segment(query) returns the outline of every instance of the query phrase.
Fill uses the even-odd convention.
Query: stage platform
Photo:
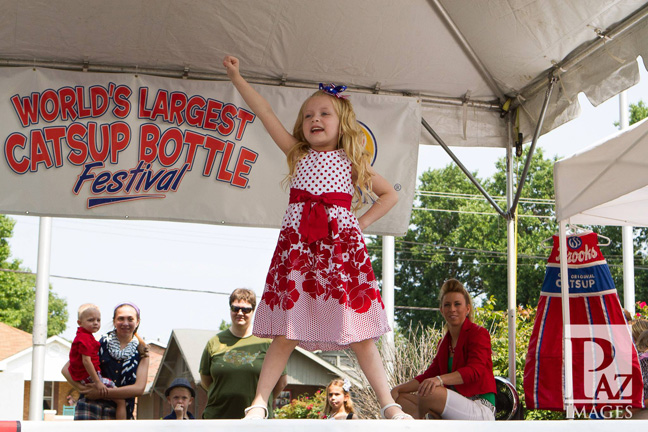
[[[251,432],[261,430],[265,432],[329,432],[333,430],[341,432],[447,432],[468,431],[477,429],[481,432],[544,432],[548,430],[555,432],[607,432],[629,426],[626,420],[572,420],[550,421],[508,421],[486,422],[415,420],[403,421],[373,420],[338,421],[318,420],[197,420],[183,421],[161,420],[140,420],[136,421],[78,421],[74,422],[64,421],[24,421],[16,422],[0,421],[0,432],[112,432],[116,430],[127,432],[131,429],[135,432],[168,432],[185,431],[206,432],[234,430],[241,432]]]

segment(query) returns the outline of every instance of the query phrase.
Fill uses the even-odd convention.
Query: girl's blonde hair
[[[462,294],[465,300],[466,304],[470,308],[469,312],[468,317],[470,321],[474,321],[474,308],[472,303],[472,299],[470,295],[461,282],[455,279],[449,279],[444,282],[441,288],[440,292],[439,299],[440,308],[442,308],[444,296],[450,293],[458,293]]]
[[[329,402],[328,396],[329,388],[332,386],[337,386],[341,388],[345,396],[349,396],[344,402],[344,408],[347,413],[355,413],[354,405],[350,395],[349,391],[345,390],[344,387],[345,381],[341,378],[335,378],[327,385],[325,394],[326,402],[324,411],[324,415],[327,417],[332,412]]]
[[[362,207],[362,195],[366,194],[373,198],[371,172],[371,157],[365,146],[365,135],[356,119],[352,104],[348,99],[339,98],[331,95],[322,90],[319,90],[306,99],[300,109],[293,130],[293,136],[299,141],[287,152],[287,159],[289,170],[286,180],[291,179],[295,172],[297,162],[307,154],[310,147],[303,134],[304,110],[305,106],[312,98],[320,96],[330,97],[340,123],[338,149],[343,149],[352,166],[352,178],[354,186],[354,211]]]

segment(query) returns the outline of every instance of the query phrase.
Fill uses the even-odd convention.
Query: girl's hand
[[[240,75],[239,68],[240,64],[239,60],[235,57],[231,56],[226,56],[223,61],[223,65],[226,69],[228,77],[232,80],[234,78]]]

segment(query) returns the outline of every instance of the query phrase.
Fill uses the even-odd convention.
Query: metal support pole
[[[507,271],[508,301],[508,356],[509,372],[508,377],[510,382],[515,386],[516,384],[516,325],[517,303],[516,295],[517,275],[517,247],[516,228],[517,220],[514,216],[507,220]],[[510,141],[507,147],[506,158],[507,166],[507,184],[506,193],[508,206],[512,205],[514,180],[513,177],[513,150]]]
[[[382,298],[389,325],[393,330],[395,322],[394,318],[395,304],[395,297],[394,293],[395,283],[395,240],[393,236],[383,236],[382,264],[383,262]],[[383,335],[383,354],[387,364],[387,369],[393,369],[393,360],[395,353],[395,346],[394,331]]]
[[[528,172],[537,141],[540,135],[554,86],[558,79],[553,76],[550,80],[545,96],[539,119],[537,124],[529,151],[516,193],[512,203],[508,211],[508,216],[511,217],[517,207]]]
[[[563,326],[564,372],[564,407],[566,412],[566,416],[569,420],[574,418],[574,405],[572,360],[573,356],[572,351],[570,320],[569,298],[569,284],[567,254],[567,241],[566,226],[567,222],[563,220],[560,223],[559,232],[560,280],[562,306]]]
[[[624,307],[633,317],[635,313],[635,286],[634,257],[633,230],[633,226],[622,226],[622,246],[623,268],[623,279]],[[625,131],[629,126],[629,118],[627,92],[623,91],[619,95],[620,129]]]
[[[457,165],[471,181],[488,201],[502,217],[507,218],[507,214],[502,210],[478,181],[462,163],[458,158],[450,149],[436,132],[431,127],[424,118],[421,119],[422,124],[425,128],[446,152],[453,160]]]
[[[30,385],[29,420],[34,421],[43,421],[44,373],[47,335],[48,307],[49,281],[51,250],[51,237],[52,217],[40,217],[39,239],[35,303],[33,333],[32,370]]]

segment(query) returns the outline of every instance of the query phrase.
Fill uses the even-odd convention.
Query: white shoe
[[[268,411],[267,406],[261,405],[252,405],[244,410],[245,415],[244,420],[266,419],[268,418]],[[251,410],[259,408],[257,409],[263,409],[264,413],[263,417],[259,414],[252,414],[248,415],[248,414]]]
[[[402,406],[396,403],[390,403],[381,408],[380,413],[382,418],[388,418],[385,416],[385,412],[388,408],[392,407],[396,407],[400,409],[401,413],[396,414],[389,419],[396,420],[407,420],[412,419],[414,418],[410,415],[402,411]]]

